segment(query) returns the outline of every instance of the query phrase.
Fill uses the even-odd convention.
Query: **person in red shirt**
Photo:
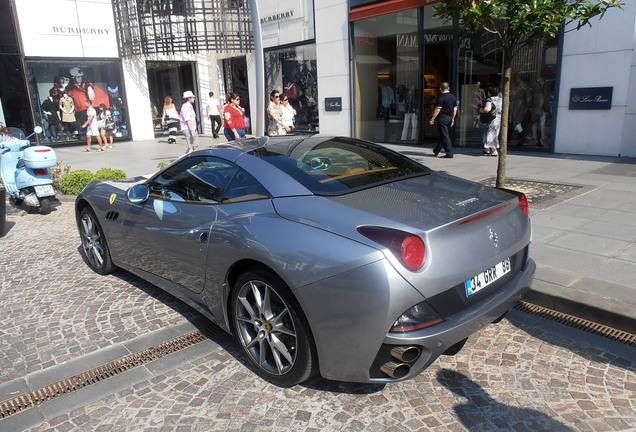
[[[245,113],[245,109],[240,106],[240,98],[237,93],[230,92],[226,94],[227,105],[223,108],[224,128],[224,134],[228,141],[245,138],[246,134]]]

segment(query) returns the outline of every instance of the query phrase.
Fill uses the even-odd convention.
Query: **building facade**
[[[501,49],[496,40],[486,34],[470,34],[455,24],[435,18],[433,11],[435,0],[380,1],[360,0],[330,0],[316,6],[316,31],[318,63],[332,70],[319,69],[319,86],[321,90],[321,131],[346,134],[382,142],[423,143],[436,140],[436,130],[427,122],[438,98],[440,81],[448,81],[460,102],[460,116],[456,126],[456,146],[481,147],[481,126],[475,119],[483,91],[490,84],[499,85],[501,81]],[[567,31],[558,39],[538,42],[514,53],[508,144],[511,148],[577,154],[636,156],[636,144],[633,139],[636,86],[636,65],[635,42],[636,4],[628,1],[622,10],[610,10],[605,17],[578,31]],[[343,111],[336,113],[326,111],[327,97],[342,96]],[[349,119],[349,128],[345,127],[343,118]]]
[[[131,0],[12,0],[3,3],[4,14],[0,21],[15,31],[6,33],[0,43],[7,54],[2,60],[4,82],[12,84],[0,90],[0,122],[30,131],[36,123],[44,127],[43,140],[56,141],[49,131],[57,116],[62,124],[64,140],[83,140],[82,124],[86,117],[84,102],[89,99],[95,107],[103,103],[110,109],[115,118],[117,139],[144,140],[166,136],[167,132],[161,118],[165,97],[170,96],[178,107],[182,104],[181,94],[188,90],[196,92],[200,132],[211,132],[211,123],[204,113],[208,92],[214,92],[222,101],[227,90],[240,93],[250,116],[250,75],[254,73],[252,29],[248,5],[242,1],[224,0],[161,1]]]
[[[140,140],[162,137],[167,133],[161,121],[164,98],[170,95],[179,107],[184,90],[195,91],[200,132],[211,133],[211,125],[205,114],[206,95],[212,91],[222,102],[227,91],[239,93],[251,124],[266,121],[265,113],[255,113],[256,73],[250,6],[247,0],[186,0],[156,1],[134,0],[10,0],[2,22],[17,30],[0,38],[4,51],[2,74],[11,85],[0,89],[0,121],[30,129],[35,123],[48,127],[47,99],[59,107],[63,95],[72,97],[74,120],[65,121],[64,132],[72,139],[82,116],[83,100],[106,104],[116,116],[118,138]],[[460,114],[455,129],[455,146],[481,147],[483,130],[476,117],[487,87],[501,85],[502,50],[495,37],[463,30],[458,24],[438,19],[434,13],[435,0],[257,0],[263,41],[266,97],[274,89],[287,96],[297,113],[296,126],[299,131],[353,136],[380,142],[430,144],[437,140],[437,131],[428,121],[439,97],[439,83],[447,81],[458,98]],[[559,39],[538,41],[514,53],[508,144],[513,149],[576,154],[636,156],[636,144],[632,138],[636,128],[636,3],[626,2],[623,10],[610,10],[605,17],[578,31],[565,31]],[[64,25],[49,17],[64,14]]]

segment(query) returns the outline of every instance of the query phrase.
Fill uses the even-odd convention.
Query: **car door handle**
[[[206,243],[208,238],[208,234],[209,233],[205,232],[200,233],[200,234],[198,238],[198,242],[201,243]]]

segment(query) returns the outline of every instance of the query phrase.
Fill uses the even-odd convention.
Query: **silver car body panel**
[[[447,317],[443,323],[420,330],[403,334],[389,334],[388,330],[399,315],[418,302],[419,294],[386,262],[379,262],[295,291],[312,326],[312,330],[317,343],[321,375],[327,379],[363,382],[393,382],[397,380],[386,378],[371,378],[369,371],[381,344],[419,346],[423,348],[423,353],[404,380],[417,375],[448,349],[506,313],[530,289],[536,265],[530,259],[525,269],[497,291],[452,316]]]

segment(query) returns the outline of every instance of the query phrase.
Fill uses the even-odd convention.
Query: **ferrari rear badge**
[[[489,228],[489,237],[490,239],[493,243],[495,247],[498,247],[498,242],[499,242],[497,233],[491,228]]]

